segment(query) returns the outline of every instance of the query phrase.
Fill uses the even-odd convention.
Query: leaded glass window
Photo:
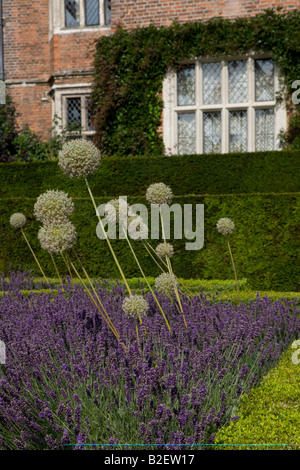
[[[221,103],[221,65],[220,61],[215,63],[204,63],[202,68],[203,72],[203,104],[217,104]]]
[[[221,153],[221,113],[215,112],[204,112],[203,115],[203,126],[204,148],[204,153]]]
[[[65,0],[65,23],[66,27],[74,28],[75,27],[79,27],[80,23],[80,11],[79,0]]]
[[[195,117],[195,113],[178,113],[178,154],[192,154],[196,153],[196,138]]]
[[[81,126],[81,98],[79,97],[69,97],[71,98],[67,98],[67,112],[66,110],[67,118],[67,126],[68,130],[78,130]]]
[[[97,25],[100,23],[99,12],[99,0],[85,0],[85,22],[87,26]]]
[[[228,63],[228,83],[229,103],[243,103],[247,102],[248,98],[247,68],[247,63],[244,59],[244,61],[232,61]]]
[[[243,110],[239,111],[229,111],[229,152],[243,152],[247,151],[247,110]]]
[[[278,88],[278,73],[271,58],[260,58],[252,56],[214,62],[199,59],[192,64],[182,65],[178,71],[169,76],[164,85],[164,140],[166,149],[181,154],[206,153],[250,152],[258,150],[272,150],[281,148],[278,137],[280,130],[286,128],[286,109],[275,101],[275,93]]]
[[[60,0],[64,6],[64,23],[66,28],[82,28],[96,26],[103,26],[111,24],[111,0]]]
[[[256,147],[256,151],[265,151],[274,149],[274,109],[258,109],[255,113],[255,121]]]
[[[273,61],[269,59],[267,60],[255,60],[255,97],[256,101],[270,101],[274,100],[274,68]]]
[[[195,104],[195,65],[185,67],[183,70],[178,71],[177,76],[177,90],[178,106],[182,106],[191,105]]]
[[[104,0],[104,8],[105,20],[105,24],[108,25],[111,23],[111,0]]]

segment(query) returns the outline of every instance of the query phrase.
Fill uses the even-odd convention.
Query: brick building
[[[119,24],[128,29],[153,25],[170,25],[175,19],[182,23],[220,16],[227,18],[255,15],[264,9],[278,6],[291,10],[300,7],[299,0],[104,0],[1,0],[3,24],[0,42],[0,74],[4,73],[7,89],[15,104],[20,125],[27,124],[44,138],[48,138],[55,114],[60,118],[63,125],[80,123],[83,135],[87,137],[94,132],[89,122],[88,104],[93,70],[94,43],[100,36],[113,34]],[[275,106],[275,96],[278,74],[270,57],[255,57],[242,57],[238,60],[200,61],[189,65],[178,74],[171,74],[165,79],[164,90],[165,107],[163,127],[165,146],[173,152],[183,153],[226,152],[236,148],[240,150],[269,150],[277,147],[276,135],[286,124],[285,108]],[[195,87],[195,76],[202,85]],[[204,129],[200,134],[196,129]],[[230,132],[234,139],[228,138]]]

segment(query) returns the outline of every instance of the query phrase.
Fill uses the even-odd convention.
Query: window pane
[[[87,26],[98,25],[99,25],[99,0],[85,0],[85,22]]]
[[[111,0],[104,0],[105,16],[105,23],[106,25],[111,24]]]
[[[247,102],[248,98],[247,87],[247,61],[232,61],[228,63],[229,83],[229,103],[242,103]]]
[[[229,114],[229,152],[243,152],[247,151],[247,110],[241,111],[231,111]]]
[[[79,0],[65,0],[65,26],[68,27],[78,27],[79,25]]]
[[[204,63],[202,67],[203,73],[203,104],[221,104],[221,63],[219,62],[217,63]]]
[[[195,113],[187,113],[185,114],[178,114],[178,154],[196,154],[196,138],[195,117]]]
[[[195,104],[195,65],[191,65],[177,72],[177,100],[178,106],[191,105]]]
[[[67,98],[67,126],[69,131],[75,130],[79,130],[81,127],[81,99],[80,97],[76,97],[74,98]]]
[[[270,101],[274,100],[274,68],[273,61],[269,59],[265,60],[255,60],[255,97],[256,101]]]
[[[274,150],[274,109],[266,109],[264,110],[256,110],[255,117],[256,146],[256,151],[263,151]]]
[[[85,102],[86,108],[86,116],[87,130],[91,131],[94,130],[95,130],[95,128],[92,123],[91,105],[91,98],[89,97],[87,97]]]
[[[211,112],[204,112],[203,115],[203,136],[204,142],[203,149],[204,153],[221,153],[221,113]]]

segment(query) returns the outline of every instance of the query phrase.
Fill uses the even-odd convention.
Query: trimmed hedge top
[[[300,191],[300,167],[299,163],[300,151],[276,151],[270,152],[172,156],[140,157],[104,157],[98,170],[90,179],[90,184],[96,197],[100,197],[126,195],[131,196],[144,196],[147,188],[150,184],[162,181],[166,184],[170,185],[175,196],[184,195],[203,195],[262,193],[291,193]],[[49,162],[35,163],[0,163],[0,198],[37,197],[47,189],[58,189],[66,191],[72,198],[84,198],[88,197],[85,185],[82,180],[71,179],[63,174],[56,162]]]

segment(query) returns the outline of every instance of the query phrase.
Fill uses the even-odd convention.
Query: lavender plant
[[[0,338],[6,343],[7,365],[0,369],[0,449],[85,449],[84,444],[105,444],[101,447],[118,449],[118,444],[148,443],[146,449],[195,449],[195,444],[213,443],[216,431],[232,419],[238,419],[235,410],[242,394],[247,393],[277,361],[282,351],[300,334],[299,304],[297,300],[272,302],[267,298],[258,297],[254,303],[237,305],[205,302],[198,296],[185,299],[188,324],[196,326],[185,331],[179,327],[181,321],[175,306],[168,297],[159,294],[159,300],[170,315],[175,326],[171,333],[161,319],[161,314],[151,294],[146,295],[149,309],[143,320],[148,334],[141,341],[142,356],[140,355],[133,322],[123,309],[126,288],[119,286],[111,293],[99,284],[97,291],[127,347],[125,351],[82,286],[72,287],[68,284],[55,296],[48,294],[27,298],[15,292],[0,299]]]

